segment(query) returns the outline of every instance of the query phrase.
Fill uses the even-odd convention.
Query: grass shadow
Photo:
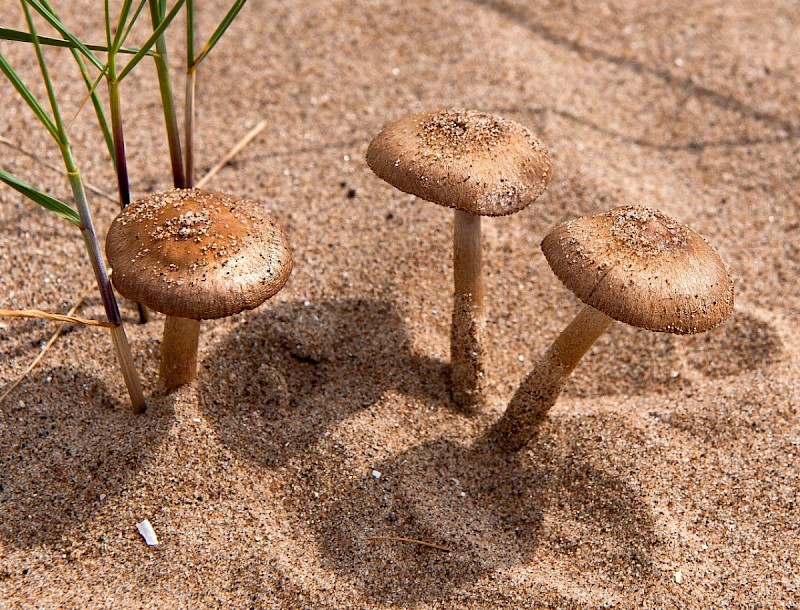
[[[103,382],[87,373],[69,366],[59,366],[27,378],[15,391],[14,397],[4,404],[0,413],[0,535],[9,543],[22,548],[29,548],[55,543],[75,529],[80,527],[102,508],[102,499],[128,486],[132,476],[166,433],[172,419],[171,409],[161,410],[152,405],[146,416],[134,416],[129,409],[116,405]],[[25,397],[25,401],[17,400],[17,396]]]
[[[0,366],[23,356],[29,357],[32,361],[52,334],[55,328],[52,324],[40,319],[16,319],[4,329],[0,329]],[[64,324],[61,334],[65,335],[75,331],[78,327],[72,324]],[[12,338],[15,339],[4,344],[3,339]],[[1,393],[4,386],[0,386]]]

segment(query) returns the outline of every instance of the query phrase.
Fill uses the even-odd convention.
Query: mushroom
[[[257,203],[220,193],[195,189],[176,189],[165,193],[155,194],[129,205],[114,220],[107,235],[106,253],[113,272],[113,284],[122,295],[166,315],[161,352],[160,378],[168,391],[196,379],[200,320],[225,317],[256,307],[279,291],[287,281],[293,263],[285,233],[271,216]]]
[[[500,216],[515,213],[525,208],[544,192],[551,178],[551,164],[547,153],[527,128],[513,121],[476,111],[457,109],[446,109],[407,116],[387,125],[370,143],[366,157],[368,165],[379,177],[400,190],[455,210],[454,227],[454,301],[451,334],[452,395],[456,403],[465,411],[472,411],[485,400],[486,359],[483,335],[485,331],[484,285],[481,255],[481,216]]]
[[[508,451],[518,450],[535,434],[537,427],[557,400],[567,378],[583,355],[614,320],[653,331],[688,334],[705,332],[719,325],[732,312],[734,301],[733,283],[725,264],[715,250],[702,236],[658,211],[641,207],[622,206],[603,214],[571,220],[555,228],[543,240],[542,247],[545,257],[559,279],[585,304],[573,320],[554,342],[516,391],[505,414],[488,433],[491,444]]]

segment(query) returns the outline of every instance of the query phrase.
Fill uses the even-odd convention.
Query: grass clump
[[[236,0],[197,55],[194,50],[194,0],[176,0],[170,8],[165,0],[123,0],[113,18],[109,0],[104,1],[105,45],[90,44],[78,38],[60,18],[48,0],[19,0],[28,31],[0,28],[0,39],[31,44],[45,86],[46,100],[37,97],[4,55],[0,52],[0,70],[58,148],[62,158],[64,171],[70,185],[74,207],[0,167],[0,180],[26,197],[75,226],[81,234],[103,304],[115,351],[134,412],[144,412],[145,401],[108,272],[98,243],[85,183],[74,156],[55,86],[45,56],[44,47],[62,48],[72,54],[78,72],[87,89],[86,101],[90,102],[96,116],[102,140],[115,169],[120,206],[124,208],[131,200],[122,115],[122,81],[148,57],[154,59],[161,96],[174,186],[182,188],[191,186],[193,170],[194,91],[197,67],[217,43],[244,5],[246,0]],[[186,17],[187,56],[186,149],[182,152],[178,124],[167,62],[166,31],[183,9]],[[145,12],[147,5],[153,29],[139,46],[128,46],[127,41],[135,25]],[[108,88],[108,116],[96,90],[103,80]],[[38,34],[36,22],[45,24],[54,31],[47,36]],[[140,319],[146,321],[146,310],[140,307]]]

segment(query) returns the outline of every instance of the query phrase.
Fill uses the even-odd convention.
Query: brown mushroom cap
[[[293,263],[285,232],[258,203],[224,194],[196,189],[176,189],[134,202],[122,211],[113,222],[107,235],[106,252],[113,271],[112,282],[122,295],[167,315],[201,320],[228,316],[256,307],[279,291],[287,281]]]
[[[720,324],[733,310],[733,283],[726,266],[714,249],[702,236],[658,211],[640,207],[617,207],[604,214],[572,220],[557,227],[543,239],[542,248],[546,258],[558,278],[585,303],[622,322],[645,329],[683,334],[704,332]]]
[[[474,215],[499,216],[514,213],[528,206],[546,189],[551,177],[551,163],[546,151],[527,128],[511,120],[471,110],[449,109],[406,116],[388,125],[371,142],[366,157],[368,165],[381,178],[400,190],[444,206],[455,208]]]

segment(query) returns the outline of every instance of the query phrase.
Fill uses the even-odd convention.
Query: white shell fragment
[[[145,519],[141,522],[136,524],[136,528],[143,538],[148,546],[154,546],[159,544],[157,536],[151,524],[148,519]]]

